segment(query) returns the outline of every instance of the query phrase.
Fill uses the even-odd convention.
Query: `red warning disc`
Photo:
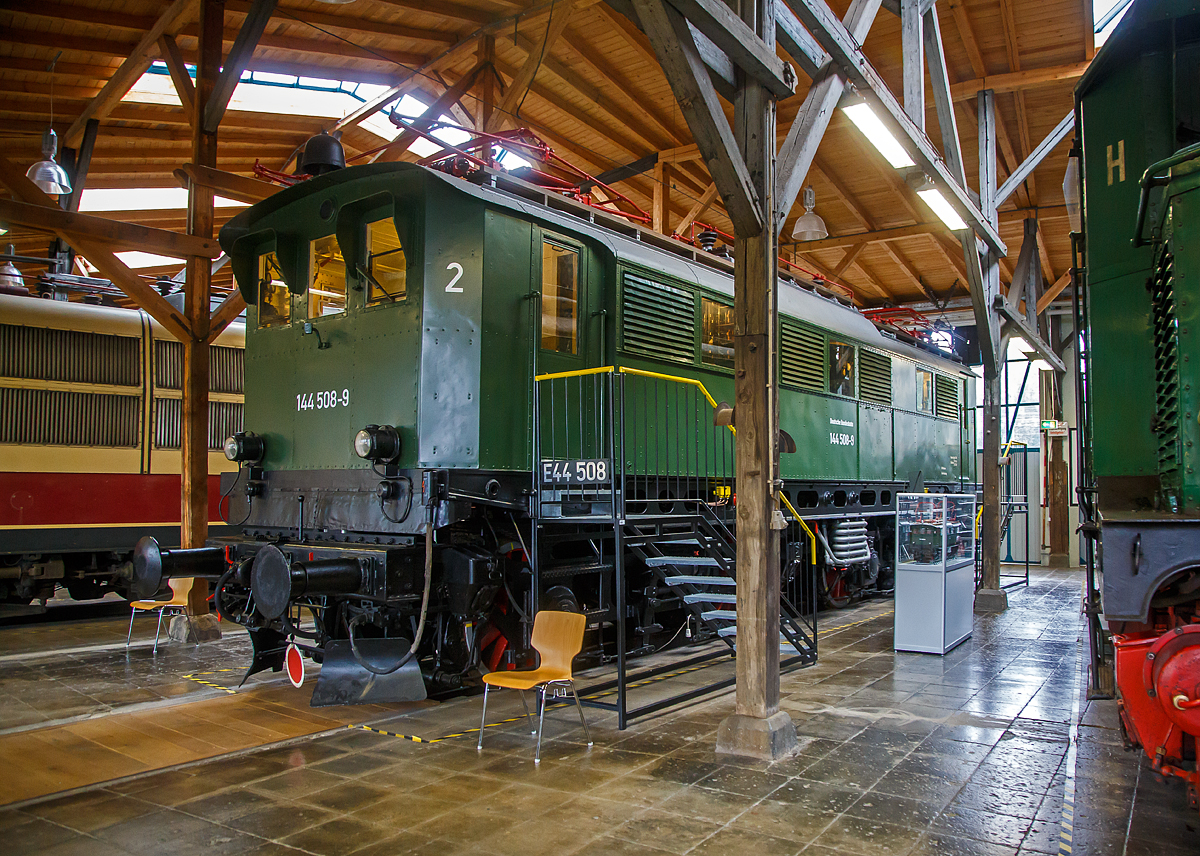
[[[300,688],[304,682],[305,671],[303,659],[301,653],[294,643],[289,643],[285,656],[285,667],[288,679],[294,687]]]

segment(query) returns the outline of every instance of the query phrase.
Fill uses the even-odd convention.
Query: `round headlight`
[[[373,462],[391,462],[397,459],[400,453],[400,438],[396,429],[389,425],[380,426],[376,425],[369,425],[357,433],[353,443],[356,454],[360,457]]]
[[[239,463],[256,463],[262,460],[265,453],[265,443],[262,437],[252,432],[239,432],[227,438],[224,444],[224,453],[228,460]]]

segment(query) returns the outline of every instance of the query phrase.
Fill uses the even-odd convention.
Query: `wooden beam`
[[[194,111],[195,88],[191,77],[186,68],[183,56],[174,37],[169,34],[165,34],[159,38],[159,49],[160,55],[167,67],[175,89],[185,113],[190,116]]]
[[[62,206],[68,212],[77,212],[90,169],[100,122],[95,119],[90,119],[86,124],[84,134],[77,154],[71,180],[73,189]]]
[[[253,179],[212,168],[186,163],[174,172],[181,185],[186,188],[189,182],[211,189],[221,196],[238,201],[253,204],[267,198],[283,188],[257,179]]]
[[[276,7],[277,0],[254,0],[225,59],[211,96],[207,101],[202,120],[202,126],[205,132],[211,134],[216,133],[232,95]]]
[[[976,69],[977,78],[959,82],[951,86],[951,93],[954,101],[966,101],[974,98],[979,91],[989,89],[998,93],[1015,92],[1081,77],[1090,65],[1090,60],[1075,63],[1041,68],[1028,69],[992,75],[983,75]]]
[[[104,120],[152,63],[159,39],[163,34],[177,30],[183,18],[193,10],[196,0],[176,0],[159,16],[154,25],[137,44],[131,53],[73,123],[63,137],[63,144],[72,147],[79,142],[89,119]]]
[[[1037,314],[1042,314],[1058,297],[1062,292],[1071,282],[1071,273],[1069,270],[1058,278],[1052,286],[1044,292],[1037,302],[1036,307]]]
[[[496,52],[495,35],[488,34],[481,37],[477,50],[477,63],[486,66],[486,70],[478,83],[476,110],[474,117],[474,125],[478,130],[486,127],[490,121],[496,103],[496,87],[498,79],[498,74],[495,69]]]
[[[633,0],[638,15],[658,55],[677,101],[721,195],[738,237],[759,234],[767,225],[762,220],[762,208],[747,168],[686,21],[678,11],[661,0]]]
[[[555,8],[551,14],[550,22],[528,54],[526,60],[510,83],[500,104],[493,113],[491,124],[484,129],[490,133],[497,132],[514,123],[518,116],[520,107],[540,66],[566,27],[574,8],[573,0],[567,0],[562,5]]]
[[[67,211],[60,208],[0,199],[0,222],[25,226],[57,233],[61,232],[103,242],[107,245],[139,250],[179,258],[194,256],[212,259],[222,254],[216,240],[206,240],[165,230],[130,224],[91,215]]]
[[[668,226],[668,214],[670,199],[670,169],[668,165],[658,161],[653,168],[653,195],[651,213],[651,227],[655,232],[666,233]]]
[[[222,331],[245,310],[247,305],[239,289],[235,287],[231,293],[225,298],[213,314],[210,320],[208,336],[207,340],[210,344],[215,341]]]
[[[727,55],[734,64],[765,87],[779,100],[794,95],[795,77],[791,67],[778,58],[773,47],[770,47],[721,0],[668,0],[680,13]],[[773,44],[776,24],[772,20],[771,27]]]
[[[57,235],[90,261],[107,278],[123,291],[174,336],[182,341],[192,338],[187,322],[157,291],[135,274],[96,239],[56,230]],[[0,154],[0,183],[6,185],[19,202],[48,209],[53,214],[64,214],[55,202],[25,176],[25,172]]]
[[[447,44],[452,44],[460,40],[457,32],[410,26],[381,20],[375,15],[360,14],[355,16],[323,13],[311,7],[302,9],[289,6],[278,10],[279,15],[295,21],[336,30],[402,39]],[[247,0],[226,0],[226,11],[245,14],[250,11],[253,4]]]
[[[923,33],[932,92],[943,146],[943,155],[952,174],[965,188],[966,184],[965,168],[950,86],[950,81],[937,11],[934,6],[923,14]]]
[[[708,208],[713,202],[717,195],[717,189],[715,183],[710,183],[708,187],[674,228],[672,233],[682,235]]]
[[[902,70],[903,94],[903,104],[905,112],[918,128],[925,130],[925,107],[924,98],[925,92],[924,71],[925,73],[923,26],[921,10],[921,0],[899,0],[901,13]]]
[[[950,0],[949,5],[955,21],[956,26],[967,53],[968,59],[977,78],[983,78],[986,73],[986,69],[981,52],[973,32],[967,11],[963,4],[963,0]],[[993,88],[984,86],[979,89]],[[975,97],[973,92],[970,97]]]
[[[860,243],[848,247],[842,259],[832,271],[834,277],[840,277],[856,260],[861,253],[866,247],[867,243]]]

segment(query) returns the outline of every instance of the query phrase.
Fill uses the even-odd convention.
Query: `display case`
[[[895,612],[894,650],[942,654],[949,651],[971,635],[973,619],[975,534],[975,499],[974,495],[901,493],[897,495]]]

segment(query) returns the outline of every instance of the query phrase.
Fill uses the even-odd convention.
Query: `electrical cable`
[[[223,493],[218,503],[218,513],[222,521],[228,525],[233,526],[242,526],[248,519],[252,509],[252,497],[247,495],[247,513],[240,522],[232,523],[221,509],[223,504],[231,495],[241,477],[242,472],[247,469],[240,466],[234,481],[230,486],[228,490]]]
[[[413,485],[412,480],[407,476],[401,475],[393,477],[384,477],[387,481],[396,480],[403,480],[407,482],[407,502],[404,514],[398,519],[392,518],[387,512],[385,508],[385,501],[383,496],[378,497],[381,514],[390,522],[394,524],[399,525],[406,521],[411,512],[413,503]],[[374,471],[374,464],[372,468]]]
[[[359,613],[347,623],[347,634],[352,655],[359,665],[374,675],[383,676],[395,673],[409,662],[415,655],[421,643],[428,610],[428,606],[432,587],[432,577],[434,534],[433,524],[436,517],[437,502],[432,502],[430,508],[426,529],[425,564],[425,582],[419,621],[411,648],[395,665],[385,669],[377,667],[367,661],[358,649],[354,629],[366,619],[366,613]]]

